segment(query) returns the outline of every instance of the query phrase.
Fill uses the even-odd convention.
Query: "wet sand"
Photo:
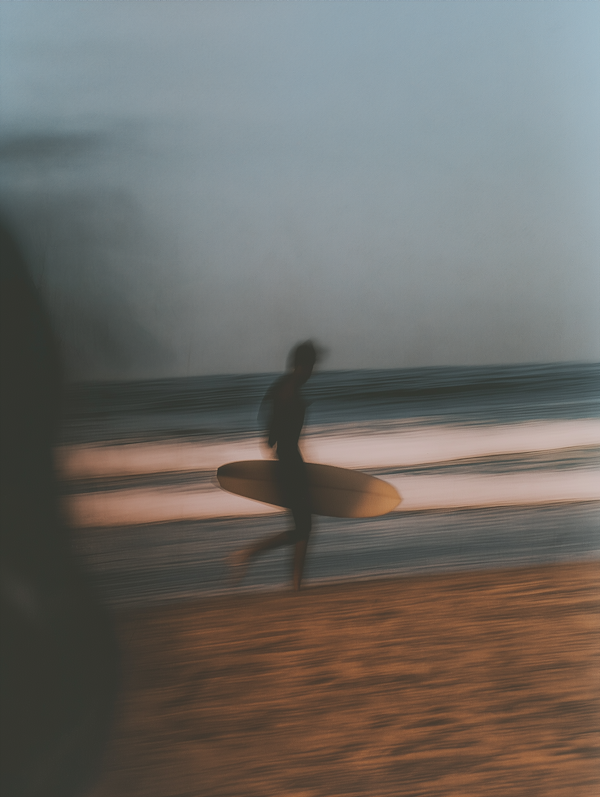
[[[600,562],[417,577],[310,587],[300,594],[277,592],[214,597],[188,603],[121,612],[117,617],[123,651],[124,687],[103,775],[89,797],[165,797],[205,795],[240,797],[333,797],[339,795],[497,795],[501,797],[597,797],[600,793]]]

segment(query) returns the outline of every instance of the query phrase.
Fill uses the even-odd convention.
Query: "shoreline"
[[[123,689],[102,775],[89,797],[169,797],[177,795],[228,795],[314,797],[341,795],[526,795],[594,797],[600,787],[600,561],[397,577],[309,586],[299,594],[282,591],[232,593],[149,607],[120,609],[115,615],[123,654]]]

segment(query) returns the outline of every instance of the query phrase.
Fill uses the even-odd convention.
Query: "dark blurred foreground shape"
[[[68,531],[61,519],[51,452],[60,421],[61,371],[57,349],[44,308],[28,276],[14,240],[0,224],[1,379],[1,591],[0,794],[7,797],[68,797],[84,793],[94,780],[112,716],[118,681],[118,653],[110,618],[94,598],[93,591],[73,559]]]

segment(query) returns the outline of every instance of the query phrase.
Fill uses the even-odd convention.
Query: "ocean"
[[[317,372],[303,390],[309,404],[302,445],[305,460],[359,469],[393,483],[403,501],[391,514],[365,521],[316,517],[305,569],[305,584],[461,569],[482,569],[590,559],[600,556],[600,364],[565,364]],[[289,584],[290,549],[274,551],[253,562],[241,587],[230,583],[225,559],[235,549],[288,527],[287,513],[221,491],[216,481],[216,469],[225,462],[268,457],[260,415],[261,399],[278,374],[205,376],[151,381],[75,384],[67,390],[61,439],[55,453],[64,509],[72,528],[74,549],[107,603],[120,605],[162,602],[231,591],[279,589]]]

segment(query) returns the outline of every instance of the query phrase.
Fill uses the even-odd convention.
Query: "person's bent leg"
[[[228,561],[229,566],[234,572],[233,576],[236,583],[239,583],[243,578],[248,565],[251,559],[260,553],[290,544],[290,540],[288,532],[283,532],[276,535],[263,539],[252,545],[235,552],[229,556]]]
[[[246,549],[248,559],[249,559],[263,552],[281,547],[290,544],[290,538],[288,532],[286,531],[259,541],[253,545]]]

